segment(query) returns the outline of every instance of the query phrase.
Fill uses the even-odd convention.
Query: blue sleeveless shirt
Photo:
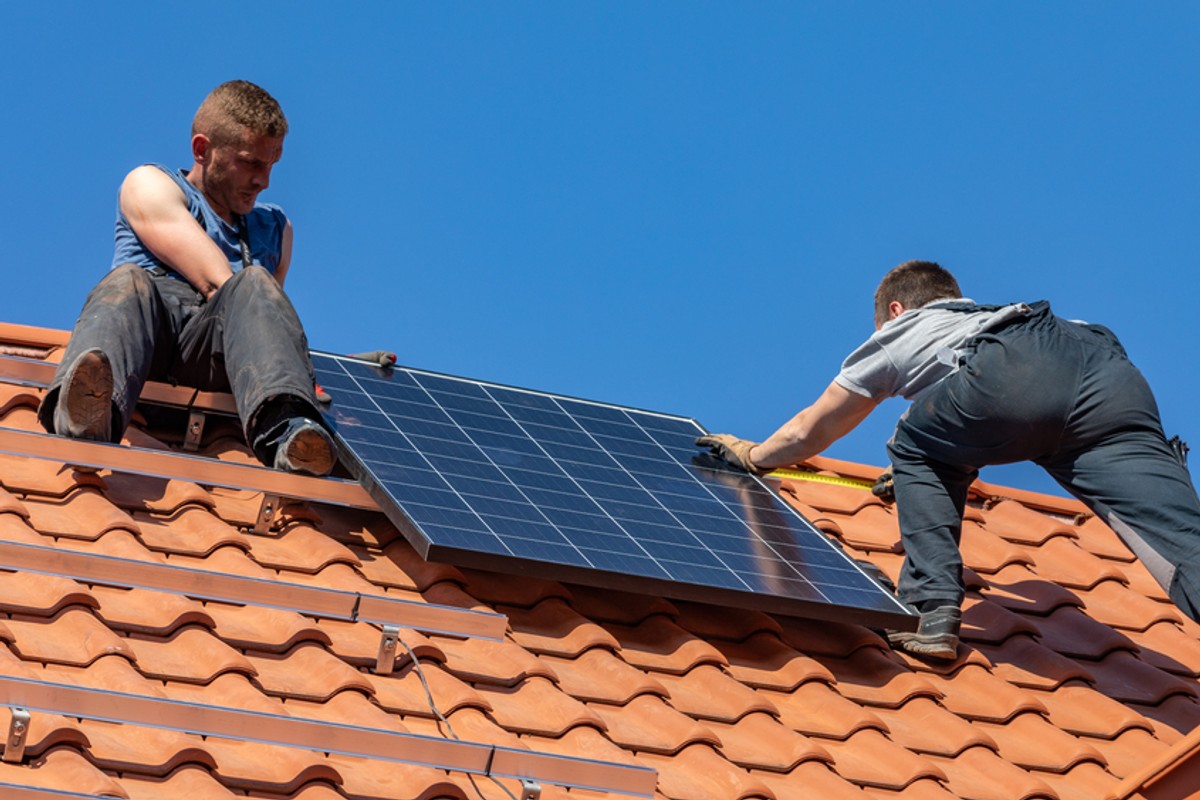
[[[237,227],[226,222],[212,209],[202,193],[184,177],[186,170],[174,171],[161,164],[151,164],[172,178],[184,193],[190,212],[227,257],[234,272],[243,268],[243,258]],[[288,220],[278,205],[257,202],[246,218],[252,263],[264,267],[273,275],[281,258],[283,232]],[[179,280],[186,280],[155,256],[137,236],[120,208],[118,199],[114,254],[112,268],[131,262],[148,270],[160,268],[169,276]]]

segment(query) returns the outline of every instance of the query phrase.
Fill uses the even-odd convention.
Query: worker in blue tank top
[[[120,442],[146,380],[167,380],[207,391],[232,392],[248,443],[262,462],[285,470],[324,475],[334,467],[335,449],[318,411],[307,342],[300,320],[282,288],[291,262],[292,227],[280,208],[257,201],[281,155],[288,122],[273,96],[247,81],[230,81],[215,88],[199,107],[192,124],[192,168],[175,172],[154,163],[130,171],[120,188],[112,269],[89,294],[58,369],[38,411],[39,420],[47,430],[68,437],[107,442]]]

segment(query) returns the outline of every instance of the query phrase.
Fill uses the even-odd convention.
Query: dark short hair
[[[887,321],[888,309],[891,302],[898,301],[907,309],[916,309],[936,300],[962,297],[962,293],[956,280],[950,272],[935,262],[912,260],[896,266],[885,275],[875,293],[875,322],[878,327]]]
[[[278,102],[267,92],[259,86],[244,80],[234,80],[219,85],[204,100],[197,111],[192,126],[192,135],[204,134],[217,146],[241,143],[247,131],[256,136],[282,137],[288,132],[288,123]]]

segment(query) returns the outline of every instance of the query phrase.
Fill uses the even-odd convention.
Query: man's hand
[[[890,469],[880,475],[876,480],[872,488],[872,494],[887,504],[891,504],[895,503],[894,482],[892,471]]]
[[[753,462],[750,456],[750,450],[758,444],[748,440],[739,439],[729,434],[709,434],[698,437],[694,443],[700,447],[708,447],[712,453],[730,464],[753,474],[761,474],[764,470],[759,469]]]

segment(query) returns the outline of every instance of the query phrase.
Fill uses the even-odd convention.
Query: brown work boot
[[[955,605],[944,605],[920,614],[919,626],[917,632],[901,631],[887,631],[887,637],[890,644],[916,655],[945,660],[956,659],[961,625],[961,609]]]
[[[288,422],[287,428],[275,454],[274,463],[275,468],[291,472],[306,473],[319,476],[327,475],[332,469],[336,461],[335,446],[328,432],[319,424],[313,420],[303,417],[295,417]]]
[[[113,378],[111,365],[106,355],[97,348],[82,353],[69,368],[61,385],[53,417],[55,432],[59,435],[77,439],[105,442],[111,442]]]

